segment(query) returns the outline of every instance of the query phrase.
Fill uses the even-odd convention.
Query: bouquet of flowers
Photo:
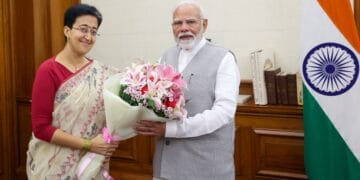
[[[119,96],[125,101],[132,106],[139,106],[146,107],[142,110],[151,110],[158,116],[162,118],[148,119],[146,120],[158,120],[163,121],[163,118],[176,120],[181,120],[186,113],[184,108],[185,104],[182,88],[186,87],[186,83],[181,78],[181,74],[176,72],[172,66],[160,64],[142,64],[138,65],[133,65],[133,67],[128,69],[124,77],[120,82],[120,87]],[[145,119],[148,117],[144,116],[140,116],[141,119]],[[142,112],[140,115],[144,115]]]
[[[163,121],[170,120],[181,120],[186,115],[184,95],[182,89],[186,87],[186,83],[181,79],[181,74],[176,72],[174,68],[170,65],[142,63],[140,64],[134,64],[130,67],[128,67],[124,73],[117,74],[106,80],[104,88],[104,102],[107,126],[111,130],[115,128],[116,132],[110,132],[116,134],[123,140],[130,138],[136,135],[132,125],[138,120]]]
[[[106,80],[104,86],[104,103],[106,118],[106,123],[108,134],[104,135],[110,143],[114,139],[124,140],[133,137],[136,133],[133,128],[134,124],[137,120],[141,120],[160,121],[164,122],[168,120],[182,120],[186,115],[184,95],[182,89],[186,87],[186,83],[181,79],[181,74],[176,72],[172,66],[161,64],[155,64],[143,63],[141,64],[134,64],[126,69],[125,73],[120,73],[113,76]],[[101,172],[101,163],[104,158],[102,155],[88,153],[80,160],[88,163],[86,167],[81,169],[81,179],[90,179],[95,177]],[[87,160],[92,157],[91,161]]]

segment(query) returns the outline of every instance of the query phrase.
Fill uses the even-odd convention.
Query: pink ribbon
[[[111,134],[108,129],[109,128],[104,127],[102,130],[102,134],[103,138],[105,141],[105,142],[109,144],[110,143],[113,141],[119,141],[121,138],[120,137],[115,135],[113,137]],[[114,180],[110,174],[109,173],[107,169],[103,168],[102,168],[101,172],[104,177],[108,180]]]
[[[80,163],[79,167],[80,165],[78,173],[77,171],[77,176],[79,180],[81,180],[81,177],[80,177],[86,168],[91,162],[95,156],[97,154],[93,153],[90,153],[86,160],[81,164]],[[106,143],[110,143],[113,141],[119,141],[121,138],[118,136],[112,136],[109,131],[105,126],[102,130],[102,136]],[[114,178],[109,174],[108,169],[102,168],[101,169],[101,173],[106,180],[114,180]]]
[[[95,157],[95,153],[90,153],[82,164],[81,163],[78,171],[77,174],[77,179],[81,180],[81,179],[80,177],[83,172],[93,159]]]
[[[114,180],[114,179],[109,173],[107,169],[103,168],[102,168],[101,172],[104,178],[105,176],[106,180]]]
[[[121,138],[120,137],[116,135],[112,136],[109,131],[105,126],[102,130],[102,134],[103,138],[105,141],[105,142],[109,144],[110,143],[113,141],[119,141]]]

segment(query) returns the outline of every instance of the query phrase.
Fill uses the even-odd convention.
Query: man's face
[[[173,20],[172,27],[175,40],[180,46],[181,47],[186,49],[190,49],[199,42],[202,36],[207,27],[207,20],[205,19],[201,19],[200,14],[200,10],[197,6],[193,5],[186,4],[181,6],[176,9],[173,15]]]

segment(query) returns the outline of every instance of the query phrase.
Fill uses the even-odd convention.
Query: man
[[[208,20],[204,17],[202,9],[199,4],[193,1],[183,1],[176,6],[173,12],[173,21],[172,26],[173,32],[177,46],[166,51],[161,59],[162,63],[173,65],[183,75],[184,79],[187,83],[188,87],[185,91],[186,110],[188,111],[188,116],[181,121],[169,121],[165,123],[153,122],[142,120],[135,125],[135,128],[139,134],[146,135],[158,136],[153,164],[154,175],[154,179],[184,180],[185,179],[207,180],[212,179],[230,180],[235,178],[233,152],[234,154],[234,116],[236,109],[236,101],[238,93],[240,77],[234,56],[230,51],[212,44],[208,42],[203,36],[208,24]]]

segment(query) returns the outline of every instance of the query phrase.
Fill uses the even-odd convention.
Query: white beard
[[[195,38],[190,40],[184,41],[179,41],[178,44],[180,47],[181,48],[187,50],[191,49],[196,45],[198,41],[196,40],[199,39],[195,37]]]
[[[194,35],[194,34],[190,32],[182,33],[179,34],[178,37],[175,37],[175,40],[180,47],[181,48],[187,50],[194,48],[201,40],[202,38],[203,30],[201,29],[199,33],[196,35]],[[193,36],[193,38],[188,40],[181,40],[179,37],[185,35],[189,35]]]

